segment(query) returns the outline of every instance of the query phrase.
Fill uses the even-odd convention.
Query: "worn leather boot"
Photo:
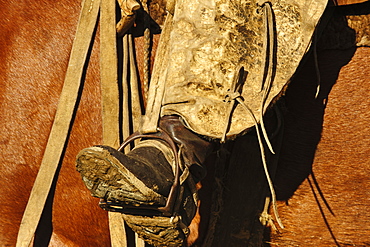
[[[181,246],[188,233],[187,228],[195,214],[197,201],[195,183],[204,177],[206,172],[202,164],[212,149],[213,144],[199,137],[185,127],[178,116],[165,116],[160,119],[159,127],[162,131],[157,136],[168,135],[175,144],[176,154],[171,146],[162,139],[143,138],[133,150],[126,154],[107,146],[96,146],[84,149],[77,155],[76,165],[86,186],[94,197],[102,198],[102,207],[108,210],[122,212],[126,222],[138,235],[151,244],[158,246]],[[180,174],[176,183],[176,166],[179,166]],[[180,157],[179,162],[175,162],[175,156]],[[179,183],[177,187],[173,185]],[[172,205],[169,200],[173,201]]]

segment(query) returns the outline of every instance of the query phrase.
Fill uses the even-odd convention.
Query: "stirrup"
[[[158,132],[154,134],[143,134],[136,132],[129,136],[121,145],[117,150],[121,152],[126,146],[136,139],[147,138],[159,139],[165,141],[170,147],[173,153],[175,162],[175,170],[174,181],[167,198],[166,205],[162,207],[154,206],[136,206],[124,205],[103,199],[99,202],[99,206],[105,210],[123,213],[145,215],[160,215],[169,217],[172,216],[172,217],[176,216],[178,212],[175,209],[175,203],[176,203],[180,186],[180,165],[178,152],[177,147],[175,143],[170,136],[166,132],[159,128],[158,127]]]

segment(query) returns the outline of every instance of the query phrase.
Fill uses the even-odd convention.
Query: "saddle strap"
[[[42,161],[23,216],[18,234],[16,247],[28,247],[32,240],[36,230],[58,166],[61,160],[62,154],[66,146],[68,134],[70,130],[73,115],[75,110],[83,72],[88,52],[99,12],[100,0],[84,0],[71,53],[62,91],[59,101],[55,117]]]
[[[118,147],[120,142],[119,139],[120,128],[119,123],[119,100],[117,55],[116,32],[116,4],[116,0],[104,0],[101,2],[100,17],[100,75],[102,110],[103,142],[106,145],[114,147]],[[126,243],[125,239],[126,235],[123,219],[120,213],[108,212],[110,236],[111,238],[111,246],[116,247],[125,247]]]

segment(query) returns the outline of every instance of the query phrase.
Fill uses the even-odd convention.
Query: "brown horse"
[[[366,208],[369,203],[369,180],[365,177],[370,165],[368,155],[370,145],[368,121],[370,117],[367,111],[368,107],[369,48],[347,49],[318,52],[322,85],[318,101],[313,101],[316,84],[314,62],[308,60],[308,64],[290,85],[285,97],[287,107],[286,122],[287,135],[284,141],[276,182],[281,186],[280,197],[288,203],[279,205],[281,216],[286,228],[277,232],[273,231],[268,242],[285,246],[295,246],[370,245],[368,237],[370,232],[367,222],[370,215]],[[1,81],[0,95],[1,117],[0,194],[1,202],[0,207],[0,246],[14,246],[22,216],[45,149],[62,86],[80,9],[80,1],[51,1],[47,0],[28,2],[11,0],[0,2],[2,13],[0,48],[2,60],[0,69]],[[34,241],[35,246],[88,246],[110,246],[107,213],[97,206],[98,201],[90,196],[80,180],[74,166],[76,153],[83,148],[102,142],[100,95],[98,71],[97,41],[92,50],[78,109],[55,186],[55,190],[51,192]],[[301,162],[296,163],[304,170],[302,177],[291,184],[285,185],[287,178],[293,177],[285,175],[297,161],[286,157],[292,157],[293,152]],[[295,142],[297,134],[308,139],[307,145],[299,146]],[[313,129],[313,134],[305,135],[305,129]],[[308,103],[301,99],[309,92]],[[314,175],[304,180],[312,170]]]
[[[286,228],[272,234],[270,242],[272,246],[369,246],[370,226],[366,223],[370,216],[368,209],[369,201],[369,191],[370,181],[367,175],[370,165],[369,153],[370,149],[370,129],[368,125],[370,104],[369,102],[370,54],[369,42],[363,47],[356,48],[352,46],[356,33],[346,25],[339,27],[342,17],[333,15],[334,24],[329,24],[326,29],[327,35],[323,34],[318,46],[323,47],[318,54],[318,66],[321,76],[321,84],[320,93],[317,98],[312,97],[316,90],[314,81],[315,65],[313,61],[309,60],[302,70],[298,72],[295,78],[286,93],[286,103],[288,110],[285,120],[285,133],[276,180],[276,184],[282,186],[280,194],[282,201],[279,206],[279,211],[284,221]],[[366,6],[367,17],[351,17],[352,25],[360,18],[364,18],[362,25],[356,32],[358,41],[358,36],[364,33],[370,22],[369,14],[370,7]],[[307,179],[294,181],[302,171],[301,168],[306,169]],[[292,167],[302,167],[297,169],[289,169]],[[282,185],[291,183],[290,187]],[[289,171],[300,171],[294,174]],[[292,182],[286,182],[290,178]]]
[[[299,187],[292,197],[286,194],[283,195],[284,202],[279,203],[279,211],[284,221],[286,228],[274,233],[270,242],[275,245],[288,246],[369,246],[370,227],[367,223],[370,214],[367,209],[369,204],[369,186],[368,171],[370,167],[370,139],[368,122],[370,118],[369,112],[370,106],[368,99],[369,95],[370,62],[369,58],[370,52],[370,47],[362,47],[357,49],[351,48],[344,50],[328,50],[320,53],[320,68],[325,84],[322,88],[322,93],[327,96],[320,99],[321,105],[313,101],[305,106],[301,105],[291,106],[292,114],[286,122],[287,136],[284,145],[281,156],[284,160],[280,160],[282,166],[288,167],[292,165],[308,167],[309,176]],[[311,148],[317,146],[311,142],[319,142],[316,149],[305,148],[293,135],[299,133],[301,139],[310,138],[306,143],[311,143]],[[296,83],[287,93],[297,93],[296,96],[289,95],[295,103],[294,98],[303,93],[302,89]],[[289,179],[283,167],[278,175],[278,179],[283,180]],[[320,112],[315,121],[308,121]],[[305,161],[313,166],[305,166]]]
[[[45,149],[63,82],[80,10],[80,1],[35,1],[31,2],[1,1],[4,21],[1,25],[1,52],[3,59],[1,66],[1,127],[1,174],[3,178],[1,182],[1,231],[0,242],[2,246],[15,246],[17,234],[22,216]],[[90,61],[80,105],[60,171],[54,196],[49,198],[53,208],[46,208],[42,219],[43,223],[37,236],[35,246],[45,246],[45,242],[52,235],[51,246],[110,246],[106,213],[97,206],[97,201],[87,193],[74,169],[74,161],[77,150],[92,144],[101,143],[101,127],[98,76],[98,57],[94,47]]]

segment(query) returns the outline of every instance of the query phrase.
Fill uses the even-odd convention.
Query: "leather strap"
[[[113,147],[118,147],[120,143],[120,139],[119,135],[120,131],[119,114],[119,96],[117,56],[116,27],[116,0],[104,0],[101,2],[100,21],[100,69],[101,79],[102,101],[103,144]],[[123,218],[120,213],[112,212],[108,212],[111,241],[111,247],[127,247],[127,242]],[[127,98],[128,94],[123,95],[125,101]]]
[[[134,53],[135,53],[132,34],[126,34],[123,38],[123,59],[122,82],[123,104],[122,108],[123,120],[122,127],[123,139],[127,138],[131,134],[129,129],[137,130],[139,127],[142,115],[141,114],[141,110],[140,97],[138,76],[136,72],[137,71],[135,57]],[[136,247],[145,246],[144,240],[139,238],[135,232],[135,241]],[[130,146],[127,146],[124,150],[125,154],[130,151]],[[120,236],[126,237],[125,232],[121,231]],[[113,221],[109,223],[113,225]],[[122,223],[122,227],[124,230],[124,226]],[[131,123],[132,126],[130,126],[130,119]],[[113,241],[112,239],[112,247],[113,245]],[[118,239],[118,235],[116,238]],[[111,234],[112,237],[112,231]]]
[[[118,79],[117,74],[118,70],[117,65],[116,31],[115,6],[116,0],[102,0],[101,4],[100,19],[100,73],[102,97],[102,113],[103,135],[103,140],[104,144],[114,147],[118,147],[120,143],[119,138],[119,98]]]
[[[165,58],[168,51],[167,47],[170,39],[170,31],[172,28],[172,24],[173,16],[169,13],[168,13],[160,39],[156,54],[155,62],[153,67],[153,71],[151,79],[150,84],[148,95],[147,105],[140,132],[144,134],[145,133],[152,133],[156,132],[159,120],[163,97],[165,89],[164,76],[166,76],[166,63],[170,63]]]
[[[18,234],[16,247],[28,247],[32,240],[40,219],[48,195],[58,166],[61,160],[63,152],[65,148],[72,121],[72,117],[75,111],[78,94],[81,84],[82,75],[93,33],[96,23],[99,10],[100,0],[84,0],[77,28],[75,39],[73,45],[62,91],[59,101],[54,121],[42,161],[27,205],[24,213]]]

